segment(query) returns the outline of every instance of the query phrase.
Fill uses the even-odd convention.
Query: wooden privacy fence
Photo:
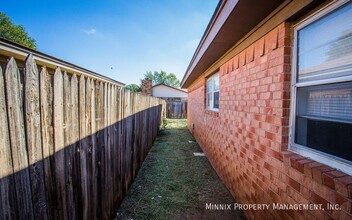
[[[59,68],[53,69],[37,65],[34,55],[29,55],[25,62],[11,58],[4,63],[0,69],[0,219],[110,219],[137,173],[157,134],[165,104],[163,100],[125,91],[116,83],[82,74],[64,72]]]
[[[178,119],[187,118],[187,101],[167,101],[166,104],[166,116],[167,118]]]

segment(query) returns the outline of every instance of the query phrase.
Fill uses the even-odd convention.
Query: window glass
[[[207,93],[207,107],[211,107],[212,99],[212,93]]]
[[[296,121],[295,143],[345,159],[352,161],[352,146],[352,133],[352,83],[341,83],[337,84],[311,86],[298,88],[298,95],[297,99],[298,105],[298,111]]]
[[[314,86],[304,87],[298,88],[298,115],[303,116],[321,117],[322,118],[344,120],[352,122],[352,83],[341,83],[339,84],[332,84],[328,85]]]
[[[214,108],[219,108],[219,92],[214,92]]]
[[[331,13],[301,29],[297,32],[298,42],[298,82],[303,82],[324,79],[341,76],[351,75],[352,71],[352,2]]]
[[[215,74],[209,78],[208,79],[206,85],[206,105],[208,109],[215,110],[219,108],[219,74]]]
[[[296,121],[295,143],[329,154],[351,161],[352,161],[352,123],[347,123],[321,120],[313,118],[308,118],[297,116]]]
[[[213,90],[213,84],[212,79],[209,79],[207,82],[207,93],[214,91]]]
[[[213,80],[214,78],[214,91],[218,91],[219,89],[219,75],[215,75],[217,76],[214,76]]]

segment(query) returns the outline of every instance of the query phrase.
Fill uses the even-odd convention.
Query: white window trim
[[[215,77],[220,77],[219,75],[219,73],[216,73],[214,74],[206,80],[206,109],[210,111],[219,112],[219,108],[215,108],[213,107],[214,103],[210,103],[210,106],[207,105],[208,101],[208,92],[209,94],[207,86],[208,85],[208,81],[212,80],[212,82]],[[215,91],[214,88],[214,84],[212,85],[213,91],[211,92],[212,94],[213,100],[214,102],[214,92],[219,92],[219,101],[220,99],[220,78],[219,79],[219,89]]]
[[[313,22],[319,19],[325,15],[335,10],[341,6],[349,2],[349,0],[343,0],[341,1],[336,1],[328,5],[316,13],[300,22],[294,26],[294,40],[292,64],[291,95],[290,119],[289,146],[289,150],[327,165],[333,167],[346,173],[352,176],[352,162],[320,151],[315,150],[311,148],[294,143],[295,131],[296,110],[296,106],[297,88],[305,86],[309,86],[321,84],[330,83],[343,82],[352,81],[352,76],[340,77],[335,79],[329,80],[318,80],[311,82],[297,83],[297,44],[297,31],[309,25]]]

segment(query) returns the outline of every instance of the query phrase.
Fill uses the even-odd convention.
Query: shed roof
[[[162,83],[152,86],[152,88],[160,86],[165,86],[172,89],[183,92],[187,94],[187,91],[183,89],[176,88],[165,84],[163,83]]]

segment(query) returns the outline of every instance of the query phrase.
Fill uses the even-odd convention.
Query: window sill
[[[317,161],[311,158],[306,157],[299,154],[290,150],[287,150],[282,152],[283,163],[288,166],[296,170],[314,181],[340,193],[346,197],[350,197],[349,192],[348,184],[344,183],[347,181],[350,181],[351,174],[347,174],[325,164]]]
[[[213,116],[219,117],[219,109],[205,109],[205,114]]]
[[[219,112],[219,109],[217,108],[206,108],[207,111],[218,112]]]
[[[333,167],[346,173],[350,175],[352,175],[352,166],[351,162],[349,162],[340,158],[327,154],[323,152],[315,151],[317,150],[312,149],[292,143],[291,143],[289,147],[289,150],[297,154],[302,156],[313,160],[323,164],[329,164],[329,166]]]

